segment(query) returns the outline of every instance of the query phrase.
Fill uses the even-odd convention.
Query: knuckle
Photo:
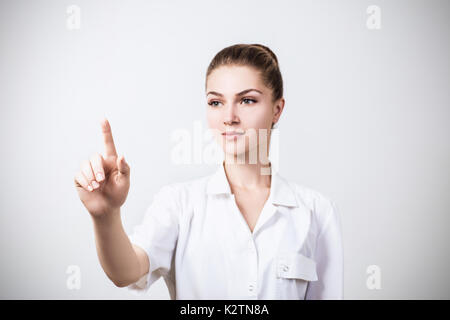
[[[82,186],[81,182],[79,181],[78,176],[75,176],[74,179],[74,184],[77,188],[78,187]]]
[[[92,172],[90,165],[85,167],[84,166],[83,173],[86,181],[89,182],[92,178],[93,173]]]

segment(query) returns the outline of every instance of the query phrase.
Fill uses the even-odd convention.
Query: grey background
[[[345,256],[345,299],[450,299],[449,214],[450,168],[449,23],[449,1],[443,1],[96,1],[0,1],[0,100],[1,196],[0,207],[1,299],[48,299],[137,299],[125,289],[116,288],[101,269],[96,253],[92,223],[74,188],[73,177],[81,162],[95,152],[103,152],[99,120],[104,114],[110,121],[119,154],[123,154],[131,167],[131,189],[121,213],[127,233],[140,221],[154,194],[164,184],[199,177],[212,172],[213,167],[205,164],[176,165],[170,162],[172,132],[181,129],[192,130],[194,121],[201,121],[206,127],[204,89],[205,71],[212,57],[221,49],[234,43],[263,43],[277,54],[285,84],[286,106],[280,122],[280,172],[291,180],[319,191],[337,203],[342,219]],[[66,8],[73,3],[81,8],[81,30],[68,30]],[[378,5],[381,10],[381,30],[369,30],[366,25],[368,5]],[[368,290],[366,267],[377,264],[381,270],[381,290]],[[81,290],[68,290],[66,268],[77,264],[81,270]],[[160,279],[142,299],[169,299],[164,281]]]

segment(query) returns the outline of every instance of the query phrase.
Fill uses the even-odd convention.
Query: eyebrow
[[[252,89],[247,89],[241,92],[236,94],[235,96],[240,96],[244,95],[249,92],[251,91],[255,91],[261,94],[264,94],[259,90],[255,89],[251,88]],[[216,95],[222,97],[223,97],[223,94],[213,91],[211,91],[207,93],[207,95],[211,94]]]

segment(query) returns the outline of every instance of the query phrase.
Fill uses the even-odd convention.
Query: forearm
[[[138,258],[127,235],[124,231],[120,215],[120,209],[98,218],[92,217],[94,228],[97,253],[102,267],[108,277],[113,281],[116,286],[123,287],[135,282],[139,279],[141,273],[141,269]]]

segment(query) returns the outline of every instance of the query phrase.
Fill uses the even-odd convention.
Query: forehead
[[[264,92],[267,90],[261,80],[260,72],[254,68],[246,66],[239,66],[233,65],[231,66],[221,66],[212,71],[207,80],[206,87],[207,91],[216,91],[226,95],[228,94],[233,95],[238,92],[240,92],[249,88],[254,88]]]

